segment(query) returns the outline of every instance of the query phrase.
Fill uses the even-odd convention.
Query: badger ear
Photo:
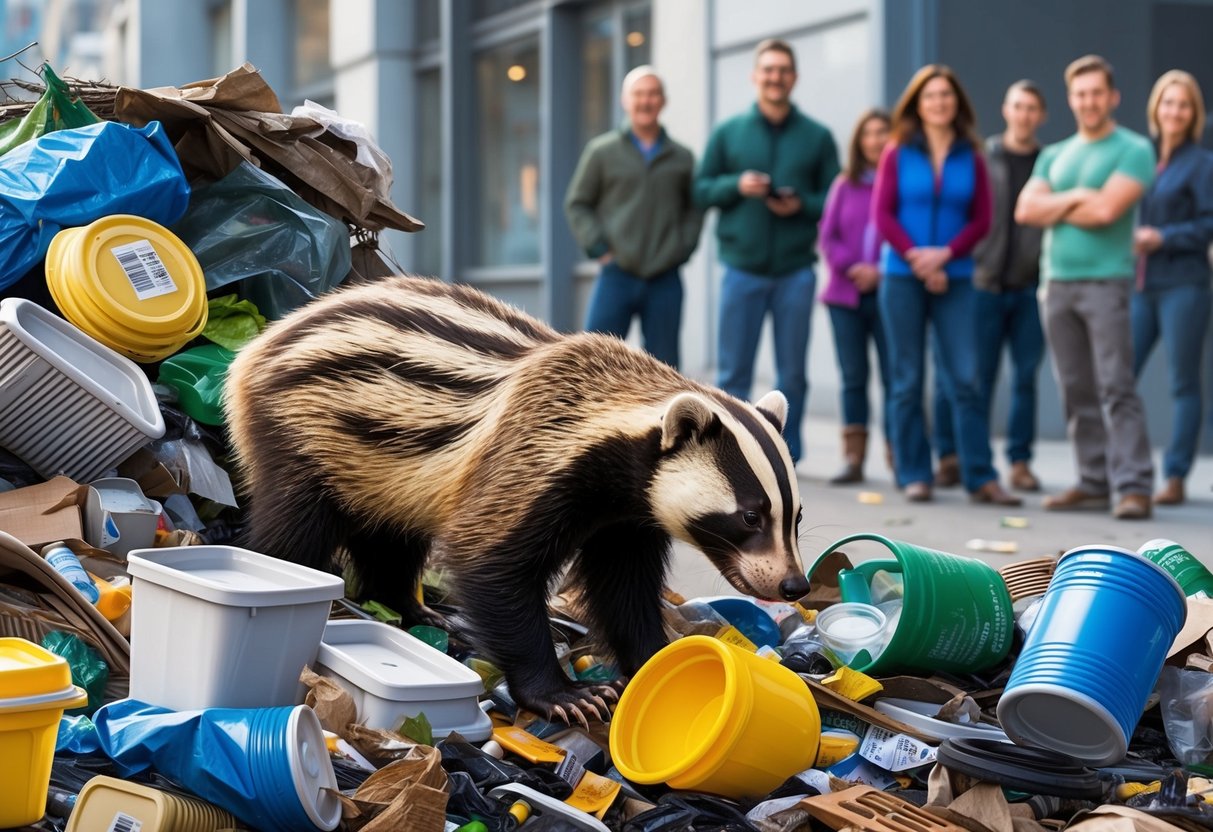
[[[661,445],[661,452],[667,452],[683,442],[699,437],[718,419],[709,404],[703,397],[693,393],[682,393],[671,400],[663,417]]]
[[[772,421],[778,431],[782,432],[787,420],[788,403],[786,398],[779,390],[772,390],[754,404],[755,408]]]

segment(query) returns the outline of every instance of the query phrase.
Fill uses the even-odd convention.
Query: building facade
[[[801,77],[793,95],[798,106],[830,127],[841,148],[857,114],[871,104],[891,104],[917,66],[934,61],[950,64],[968,87],[985,132],[998,131],[1001,93],[1016,78],[1032,77],[1044,87],[1052,111],[1043,136],[1052,141],[1073,131],[1061,79],[1063,66],[1083,52],[1100,52],[1116,66],[1122,95],[1121,122],[1144,131],[1144,104],[1154,78],[1172,66],[1189,70],[1213,93],[1213,55],[1202,41],[1213,28],[1213,0],[1018,0],[474,0],[106,0],[106,75],[114,81],[141,86],[179,84],[219,74],[246,60],[257,66],[289,108],[309,97],[367,125],[395,163],[394,201],[428,224],[418,235],[391,234],[385,241],[403,269],[477,285],[567,330],[578,328],[596,271],[574,244],[561,211],[564,192],[585,140],[619,123],[618,88],[628,68],[651,62],[666,79],[668,104],[664,120],[672,136],[700,151],[713,125],[753,101],[749,72],[754,46],[765,37],[784,37],[798,52]],[[713,376],[719,274],[711,220],[687,270],[682,349],[684,372],[707,380]],[[838,379],[826,316],[817,311],[810,350],[811,412],[836,413]],[[1164,373],[1150,372],[1142,384],[1154,440],[1162,441],[1170,424]],[[1041,425],[1043,435],[1065,434],[1047,363],[1042,372]],[[1204,444],[1213,449],[1212,406]],[[758,366],[773,367],[765,345]]]

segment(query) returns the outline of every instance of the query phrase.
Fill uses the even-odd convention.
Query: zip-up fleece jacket
[[[1034,286],[1039,282],[1040,256],[1043,234],[1043,228],[1015,224],[1013,215],[1017,193],[1011,194],[1007,156],[1001,136],[994,136],[986,141],[987,166],[993,203],[996,207],[989,234],[974,250],[974,286],[997,294],[1005,290],[1018,290]],[[1007,247],[1013,243],[1014,248],[1007,259]]]
[[[575,239],[588,256],[594,259],[610,251],[617,267],[642,279],[662,274],[685,263],[697,246],[703,218],[692,197],[694,158],[690,150],[671,139],[662,128],[658,152],[647,165],[632,139],[629,125],[591,140],[585,149],[566,192],[565,214]]]
[[[782,125],[772,126],[755,104],[747,111],[720,124],[711,135],[694,182],[695,201],[703,208],[720,208],[717,231],[720,258],[725,264],[746,272],[775,278],[815,264],[816,256],[817,226],[830,185],[839,171],[837,148],[828,128],[792,108]],[[763,199],[743,197],[738,190],[739,175],[749,169],[770,175],[772,189],[792,187],[803,204],[800,213],[781,218],[769,210]]]
[[[873,207],[877,228],[885,242],[881,259],[882,273],[896,277],[914,276],[903,256],[913,247],[949,246],[953,257],[944,268],[949,278],[971,278],[974,266],[971,252],[989,230],[992,208],[988,178],[984,159],[964,140],[955,140],[945,159],[940,176],[936,177],[924,139],[920,137],[905,144],[891,144],[885,149],[879,164],[874,188]]]

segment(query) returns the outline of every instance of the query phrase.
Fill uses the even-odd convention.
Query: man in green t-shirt
[[[1117,125],[1111,115],[1120,101],[1109,63],[1093,54],[1074,61],[1065,71],[1068,101],[1077,121],[1077,134],[1043,150],[1018,200],[1015,219],[1021,223],[1045,228],[1041,260],[1044,289],[1044,323],[1079,473],[1079,484],[1044,501],[1046,510],[1107,509],[1113,490],[1119,497],[1113,515],[1120,519],[1147,519],[1152,511],[1153,467],[1142,402],[1136,394],[1129,312],[1135,266],[1132,253],[1133,209],[1155,177],[1155,155],[1149,140]]]

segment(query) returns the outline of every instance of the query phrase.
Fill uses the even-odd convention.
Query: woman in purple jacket
[[[826,201],[819,231],[819,240],[829,271],[829,280],[819,298],[828,307],[842,382],[841,396],[844,467],[830,482],[837,485],[862,482],[868,439],[869,406],[868,393],[870,373],[869,342],[875,343],[884,395],[882,403],[882,427],[887,445],[889,437],[887,394],[888,369],[886,344],[878,308],[876,291],[880,280],[877,233],[871,217],[871,203],[876,166],[890,133],[890,118],[885,111],[874,107],[861,115],[852,133],[846,167],[834,181]]]

